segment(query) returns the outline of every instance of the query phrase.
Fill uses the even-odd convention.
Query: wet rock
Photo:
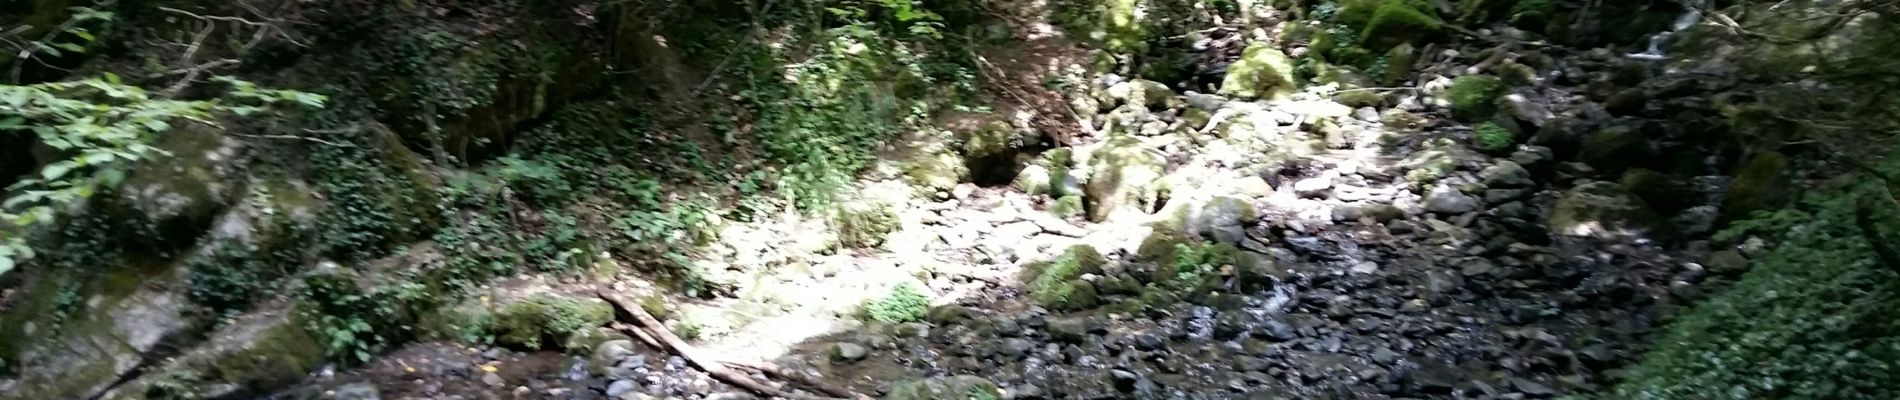
[[[1480,200],[1454,188],[1448,185],[1436,185],[1424,198],[1424,207],[1426,211],[1436,213],[1450,215],[1467,213],[1477,211],[1482,207]]]
[[[1334,208],[1333,214],[1336,221],[1355,221],[1363,218],[1370,219],[1375,222],[1382,223],[1405,217],[1405,212],[1401,209],[1390,204],[1368,203],[1346,204]]]
[[[332,390],[328,398],[335,400],[380,400],[380,393],[375,385],[365,382],[359,382],[344,385]]]
[[[486,372],[482,374],[480,379],[482,383],[491,387],[498,388],[506,385],[505,380],[497,374],[493,372]]]
[[[1001,341],[1000,345],[997,349],[997,353],[1013,358],[1020,358],[1036,347],[1036,343],[1031,341],[1019,338],[1008,338]]]
[[[1286,342],[1300,338],[1295,326],[1276,319],[1264,321],[1258,328],[1252,331],[1253,336],[1257,338],[1269,340],[1275,342]]]
[[[1535,184],[1529,171],[1517,163],[1510,161],[1502,161],[1497,164],[1480,171],[1481,180],[1487,187],[1496,188],[1519,188],[1531,186]]]
[[[1689,206],[1696,197],[1693,187],[1685,181],[1669,175],[1643,168],[1632,168],[1625,172],[1619,181],[1624,190],[1641,199],[1658,211],[1668,212],[1680,210]]]
[[[1241,252],[1237,258],[1235,279],[1242,290],[1248,293],[1269,290],[1275,286],[1283,272],[1277,262],[1271,256],[1253,252]]]
[[[1249,356],[1236,356],[1233,360],[1232,367],[1236,372],[1264,371],[1268,369],[1269,363],[1262,358]]]
[[[1134,340],[1135,348],[1141,351],[1158,351],[1166,349],[1166,343],[1160,335],[1149,333],[1143,333],[1135,336]]]
[[[1080,344],[1086,343],[1089,337],[1086,321],[1081,318],[1056,318],[1047,321],[1047,330],[1052,340],[1063,343]]]
[[[865,358],[869,354],[869,349],[865,346],[853,343],[834,343],[828,352],[832,361],[842,363],[854,363]]]
[[[938,325],[954,325],[971,319],[971,313],[967,307],[952,304],[941,306],[934,308],[927,314],[926,321]]]
[[[1604,103],[1605,110],[1614,115],[1621,116],[1637,115],[1645,109],[1649,102],[1649,97],[1641,88],[1629,88],[1617,92],[1606,99]]]
[[[1585,137],[1578,152],[1578,160],[1600,171],[1616,174],[1633,165],[1651,160],[1657,156],[1657,152],[1649,140],[1639,131],[1627,125],[1613,125],[1597,131]]]
[[[589,358],[589,368],[594,374],[602,376],[611,376],[612,369],[622,360],[635,355],[634,346],[632,340],[610,340],[595,347]]]
[[[1725,195],[1721,210],[1721,217],[1725,220],[1733,220],[1745,218],[1754,211],[1767,209],[1784,201],[1790,197],[1786,188],[1787,157],[1778,152],[1768,151],[1751,156],[1736,172],[1729,188]]]
[[[606,395],[610,398],[618,399],[629,398],[635,398],[640,388],[639,384],[632,380],[626,379],[620,379],[610,383],[606,389]]]

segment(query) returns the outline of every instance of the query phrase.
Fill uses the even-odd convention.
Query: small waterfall
[[[1667,30],[1651,35],[1648,41],[1647,47],[1643,52],[1628,54],[1627,57],[1636,59],[1649,60],[1661,60],[1666,59],[1667,55],[1663,48],[1666,42],[1682,31],[1693,26],[1700,21],[1702,17],[1701,8],[1703,1],[1698,1],[1687,6],[1683,14],[1679,15]]]

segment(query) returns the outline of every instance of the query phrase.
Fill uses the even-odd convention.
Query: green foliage
[[[426,286],[411,281],[366,289],[359,285],[354,274],[341,271],[327,271],[306,279],[301,295],[305,302],[300,304],[299,312],[306,329],[324,343],[326,356],[339,362],[350,363],[367,362],[371,357],[414,335],[411,323],[415,318],[413,310],[433,308],[429,302],[441,300],[426,291]]]
[[[1049,207],[1049,211],[1053,214],[1060,217],[1067,218],[1078,216],[1085,210],[1082,196],[1074,194],[1069,194],[1056,199],[1055,203]]]
[[[152,145],[160,135],[171,129],[173,123],[182,120],[214,124],[214,119],[228,115],[246,116],[271,110],[272,105],[293,104],[311,108],[323,107],[324,96],[292,91],[262,89],[252,83],[224,77],[215,79],[228,87],[224,97],[207,100],[177,100],[122,83],[116,75],[107,74],[101,78],[20,86],[0,85],[0,132],[32,133],[38,143],[67,154],[67,158],[47,164],[35,175],[29,176],[4,189],[5,199],[0,202],[0,224],[24,229],[53,220],[56,209],[118,184],[127,176],[127,164],[168,154]],[[0,243],[0,274],[10,270],[17,261],[34,256],[22,237],[11,237]]]
[[[1055,260],[1042,266],[1027,286],[1029,293],[1038,303],[1048,307],[1061,308],[1073,302],[1079,287],[1075,284],[1089,285],[1078,280],[1082,275],[1090,273],[1100,274],[1106,261],[1095,248],[1085,245],[1079,245],[1070,248]]]
[[[1493,152],[1509,149],[1516,143],[1514,135],[1497,123],[1485,122],[1475,126],[1474,138],[1477,149],[1482,151]]]
[[[1174,246],[1173,258],[1167,265],[1174,273],[1173,277],[1175,282],[1185,285],[1194,285],[1215,273],[1224,266],[1230,266],[1238,262],[1239,250],[1232,245],[1224,244],[1192,243],[1179,243]]]
[[[1673,322],[1648,354],[1626,374],[1627,380],[1614,389],[1614,399],[1813,399],[1896,398],[1900,391],[1900,316],[1893,304],[1900,299],[1900,288],[1892,284],[1898,278],[1891,270],[1878,264],[1861,231],[1854,225],[1856,193],[1850,189],[1812,193],[1797,212],[1757,214],[1762,218],[1736,224],[1726,233],[1786,227],[1775,247],[1764,257],[1753,260],[1751,269],[1731,288],[1710,298]],[[1893,233],[1892,216],[1881,216],[1880,228]]]
[[[1506,89],[1500,78],[1487,75],[1467,75],[1454,78],[1447,95],[1451,104],[1451,110],[1455,119],[1468,122],[1481,120],[1494,114],[1497,109],[1496,100],[1505,94]]]
[[[926,315],[929,305],[929,298],[909,283],[902,283],[892,288],[891,292],[885,297],[865,305],[866,316],[872,320],[889,323],[904,323],[921,321]]]

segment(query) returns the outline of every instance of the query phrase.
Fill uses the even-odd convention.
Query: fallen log
[[[867,400],[871,398],[834,385],[827,384],[805,376],[787,373],[777,367],[722,361],[713,358],[688,344],[662,325],[660,321],[630,300],[604,289],[597,291],[597,295],[631,318],[631,323],[614,323],[613,327],[637,338],[649,345],[677,355],[716,379],[762,396],[792,399],[825,399],[821,397],[800,395],[788,392],[755,380],[745,374],[735,372],[735,367],[759,371],[763,374],[789,380],[839,398],[862,400]]]

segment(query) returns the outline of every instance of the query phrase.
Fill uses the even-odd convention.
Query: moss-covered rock
[[[496,342],[502,345],[533,349],[551,348],[563,344],[569,335],[579,330],[601,326],[611,321],[613,317],[612,306],[597,298],[574,298],[550,294],[537,294],[506,305],[495,315],[493,330]]]
[[[894,232],[901,226],[895,208],[891,205],[873,201],[861,201],[847,204],[836,211],[831,221],[835,229],[839,244],[851,248],[870,248],[882,245],[890,233]]]
[[[902,172],[906,182],[927,193],[946,193],[958,184],[967,180],[970,173],[963,158],[955,153],[944,149],[927,149],[901,165]]]
[[[148,395],[168,385],[187,385],[188,391],[209,398],[236,397],[266,393],[297,382],[326,361],[323,344],[307,331],[288,311],[291,307],[275,307],[248,314],[233,320],[209,335],[207,344],[154,367],[169,374],[145,374],[132,381],[117,386],[101,398],[109,400],[132,400],[152,398]],[[174,376],[190,376],[188,381],[166,381]]]
[[[1136,137],[1124,135],[1112,135],[1092,152],[1089,160],[1090,176],[1085,186],[1089,221],[1101,222],[1120,215],[1146,215],[1157,201],[1158,182],[1164,171],[1164,160]]]
[[[1636,196],[1659,211],[1664,212],[1678,211],[1691,205],[1696,199],[1694,188],[1687,182],[1679,178],[1645,168],[1631,168],[1623,174],[1619,182],[1624,190]]]
[[[1736,220],[1748,217],[1752,212],[1768,209],[1785,201],[1789,196],[1786,184],[1787,157],[1779,152],[1767,151],[1754,154],[1738,168],[1725,195],[1720,216],[1725,220]]]
[[[1624,237],[1655,233],[1666,226],[1659,224],[1660,218],[1645,202],[1610,182],[1591,182],[1576,187],[1568,191],[1555,203],[1548,219],[1549,228],[1553,234],[1569,236],[1604,238]]]
[[[1080,215],[1085,211],[1085,207],[1082,196],[1078,195],[1067,195],[1056,199],[1054,203],[1047,208],[1050,213],[1059,217],[1067,218]]]
[[[1240,58],[1229,65],[1220,89],[1219,94],[1241,98],[1276,98],[1287,94],[1294,90],[1295,81],[1291,59],[1284,53],[1265,42],[1255,42],[1244,49]]]
[[[93,398],[100,395],[123,376],[147,362],[147,357],[160,350],[162,341],[202,329],[204,321],[187,312],[190,304],[183,294],[171,289],[183,283],[183,273],[173,264],[155,263],[119,266],[97,276],[89,271],[58,271],[32,278],[11,308],[0,314],[0,357],[4,357],[19,383],[7,390],[7,395],[23,399]]]
[[[1501,79],[1487,75],[1467,75],[1454,78],[1447,94],[1453,116],[1460,121],[1473,122],[1485,120],[1497,111],[1496,100],[1505,94],[1506,89]]]
[[[1603,128],[1584,137],[1578,150],[1577,159],[1602,172],[1616,174],[1636,164],[1649,161],[1657,155],[1655,148],[1641,132],[1629,126],[1618,124]]]
[[[1107,89],[1107,95],[1123,104],[1135,105],[1152,109],[1158,109],[1171,108],[1179,105],[1183,102],[1172,89],[1159,82],[1143,79],[1133,79],[1115,85]]]
[[[990,400],[1002,398],[1003,392],[997,385],[986,379],[974,376],[959,375],[942,378],[919,379],[901,382],[893,385],[889,393],[881,398],[885,400]]]
[[[998,116],[988,115],[969,122],[965,125],[954,129],[961,153],[966,157],[976,159],[989,158],[1014,152],[1031,144],[1033,138],[1019,131],[1007,121]]]
[[[1396,85],[1404,81],[1412,71],[1412,66],[1417,60],[1417,47],[1409,43],[1402,43],[1385,51],[1386,67],[1383,71],[1369,71],[1377,74],[1382,85]]]
[[[1388,0],[1378,6],[1360,32],[1360,37],[1365,39],[1367,45],[1374,49],[1382,49],[1402,43],[1410,43],[1438,35],[1443,28],[1440,21],[1430,13],[1431,7],[1421,7],[1408,1]]]
[[[1079,279],[1086,274],[1102,275],[1106,260],[1093,246],[1079,245],[1067,249],[1062,256],[1051,262],[1035,265],[1028,271],[1034,274],[1027,287],[1031,297],[1044,307],[1059,310],[1074,310],[1092,307],[1097,303],[1097,296],[1094,286]]]
[[[171,155],[153,158],[129,169],[129,173],[111,196],[103,198],[105,207],[120,227],[118,234],[123,235],[125,244],[150,246],[158,250],[169,250],[186,246],[204,233],[216,215],[225,208],[238,188],[229,183],[232,173],[230,164],[236,156],[239,147],[236,142],[226,141],[218,128],[196,123],[184,123],[162,138],[155,146]]]
[[[1015,180],[1016,187],[1023,192],[1030,195],[1036,195],[1049,194],[1051,189],[1051,178],[1049,169],[1040,165],[1034,165],[1032,164],[1024,167],[1018,174]]]

